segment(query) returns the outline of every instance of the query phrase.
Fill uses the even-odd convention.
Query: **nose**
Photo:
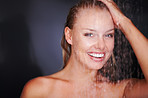
[[[95,44],[95,48],[100,50],[104,50],[105,48],[105,42],[103,38],[99,38],[99,40],[98,38]]]

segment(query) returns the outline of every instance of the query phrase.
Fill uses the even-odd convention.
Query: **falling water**
[[[115,81],[131,78],[144,78],[143,74],[139,65],[136,57],[128,41],[119,29],[116,29],[115,38],[115,45],[114,52],[116,63],[114,66],[110,66],[110,65],[106,68],[105,68],[99,71],[103,73],[103,71],[104,69],[107,70],[103,75],[110,78],[110,80]],[[141,24],[142,18],[142,1],[140,0],[115,0],[118,6],[125,15],[132,20],[132,22],[137,26],[135,27],[139,27],[138,23],[139,24]],[[114,67],[113,71],[109,70],[113,67]]]
[[[135,55],[129,43],[125,37],[120,30],[117,30],[115,42],[115,52],[114,50],[116,57],[115,55],[116,61],[117,66],[118,66],[116,70],[118,70],[119,75],[120,75],[119,79],[134,78],[143,78],[143,75],[137,60]],[[117,4],[125,15],[132,20],[133,23],[138,27],[140,26],[137,24],[141,24],[142,18],[142,0],[116,0]]]

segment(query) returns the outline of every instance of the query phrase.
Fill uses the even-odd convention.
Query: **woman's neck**
[[[64,77],[65,76],[70,79],[67,80],[70,80],[74,82],[79,82],[80,84],[80,82],[84,83],[89,82],[96,82],[97,80],[97,74],[98,70],[93,70],[89,69],[84,65],[82,65],[82,64],[71,57],[68,63],[64,69],[63,70],[64,74],[65,73]]]

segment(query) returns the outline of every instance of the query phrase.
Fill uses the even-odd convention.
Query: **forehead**
[[[77,14],[74,26],[74,28],[81,28],[83,27],[95,29],[99,29],[103,27],[104,29],[107,28],[113,28],[114,26],[112,18],[108,10],[104,9],[94,8],[86,8],[84,9],[80,9],[78,14]]]

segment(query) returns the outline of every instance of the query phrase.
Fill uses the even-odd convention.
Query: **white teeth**
[[[101,54],[89,53],[90,56],[97,57],[103,57],[104,55],[105,54]]]

